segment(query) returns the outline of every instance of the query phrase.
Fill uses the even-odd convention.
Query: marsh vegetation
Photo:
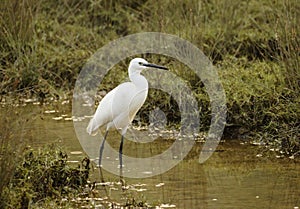
[[[47,162],[38,162],[35,152],[28,152],[26,144],[32,138],[30,134],[30,125],[38,113],[28,118],[22,116],[22,111],[13,107],[27,99],[34,99],[42,104],[48,102],[71,98],[76,79],[86,61],[91,55],[108,42],[127,35],[140,32],[151,31],[173,34],[189,41],[201,49],[211,60],[218,69],[218,73],[226,93],[228,115],[224,138],[240,138],[266,145],[287,157],[298,158],[300,154],[300,105],[300,43],[299,32],[300,6],[297,0],[230,1],[222,0],[198,1],[194,0],[186,1],[94,0],[66,0],[58,2],[53,0],[3,0],[0,6],[0,100],[5,109],[1,109],[0,140],[1,179],[0,184],[1,194],[7,194],[9,188],[21,186],[30,192],[23,196],[22,188],[12,196],[9,208],[14,208],[13,203],[20,203],[20,198],[24,201],[38,201],[46,196],[55,196],[58,192],[66,192],[75,188],[69,185],[59,188],[52,187],[51,192],[35,186],[35,182],[21,182],[15,180],[31,175],[21,159],[30,158],[38,171]],[[185,79],[197,98],[201,108],[201,131],[207,131],[210,121],[210,112],[209,99],[201,82],[186,66],[171,58],[148,54],[143,56],[156,63],[168,66],[174,73]],[[164,93],[150,90],[149,97],[139,114],[141,120],[147,121],[147,112],[155,105],[160,107],[166,114],[173,125],[179,122],[180,116],[174,109],[176,105],[174,100]],[[104,80],[102,90],[109,90],[121,82],[127,75],[126,67],[129,62],[125,61],[115,67]],[[53,153],[46,150],[44,155],[39,157],[42,161],[45,155],[58,160],[61,166],[66,166],[63,151]],[[73,176],[80,179],[59,180],[69,184],[83,186],[87,178],[83,173]],[[82,171],[81,166],[79,170],[66,169],[64,175]],[[40,197],[36,194],[45,195]]]

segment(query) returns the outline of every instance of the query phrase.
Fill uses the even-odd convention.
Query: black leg
[[[120,166],[121,170],[122,168],[122,164],[123,166],[122,159],[123,147],[123,143],[124,137],[122,134],[121,141],[119,150],[119,154]]]
[[[123,163],[122,158],[123,150],[123,146],[124,136],[122,135],[120,146],[119,150],[119,154],[120,168],[120,180],[122,184],[123,187],[125,184],[123,178]]]
[[[105,133],[104,138],[100,147],[99,156],[99,167],[101,167],[102,156],[104,148],[105,141],[108,133],[108,129]]]

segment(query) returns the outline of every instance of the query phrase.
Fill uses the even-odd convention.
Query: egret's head
[[[142,70],[147,68],[147,67],[143,65],[148,64],[148,63],[145,59],[141,58],[135,58],[133,59],[132,59],[129,65],[129,69],[131,72],[138,71],[136,72],[141,72]]]
[[[165,67],[150,63],[148,63],[145,59],[141,58],[135,58],[133,59],[132,59],[129,65],[129,73],[131,74],[136,73],[140,73],[143,69],[150,68],[155,68],[167,70],[167,68]]]

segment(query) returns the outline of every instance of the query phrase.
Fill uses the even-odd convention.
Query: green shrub
[[[285,133],[281,128],[293,130],[293,139],[299,128],[299,112],[296,108],[300,90],[299,50],[300,44],[299,38],[300,28],[299,24],[300,8],[298,0],[229,1],[221,0],[200,1],[196,0],[184,1],[144,1],[132,0],[124,1],[98,0],[76,1],[67,0],[60,4],[53,0],[47,1],[25,0],[21,2],[16,0],[5,0],[0,6],[0,45],[1,49],[0,60],[0,94],[7,95],[20,95],[30,97],[64,97],[71,94],[78,74],[88,58],[98,49],[108,42],[132,33],[150,31],[154,31],[174,34],[191,42],[201,49],[219,68],[219,73],[226,91],[228,110],[228,121],[230,125],[238,125],[251,131],[258,132],[262,135],[267,131],[271,140],[278,140],[282,145],[291,143],[297,146],[299,139],[294,143],[287,138],[288,143],[281,143]],[[170,67],[173,72],[188,81],[197,98],[201,108],[201,127],[204,131],[210,123],[210,110],[208,98],[199,79],[185,67],[171,59],[163,58],[164,64]],[[174,123],[181,121],[172,98],[155,91],[149,91],[149,97],[142,110],[150,110],[152,105],[159,106]],[[126,77],[126,64],[113,73],[109,73],[111,77],[104,82],[104,89],[109,90]],[[147,120],[147,113],[140,112],[141,117]]]
[[[24,111],[13,106],[9,106],[4,108],[0,107],[0,180],[0,208],[4,208],[4,201],[5,197],[4,192],[13,177],[17,164],[21,161],[23,152],[26,144],[30,139],[30,135],[28,131],[28,127],[32,121],[34,117],[31,113],[24,116]]]
[[[80,164],[76,167],[70,166],[67,162],[68,158],[67,154],[57,147],[51,144],[51,146],[36,150],[29,149],[24,153],[23,160],[17,167],[11,180],[4,194],[5,206],[13,205],[16,208],[21,208],[21,206],[27,208],[33,203],[49,198],[61,198],[68,195],[70,193],[75,193],[82,190],[86,184],[89,176],[90,166],[90,162],[88,158],[84,158]]]

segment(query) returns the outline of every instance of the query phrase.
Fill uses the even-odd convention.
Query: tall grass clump
[[[299,97],[300,93],[300,41],[299,39],[300,27],[298,22],[300,17],[300,11],[299,13],[300,8],[299,4],[295,1],[284,1],[281,5],[284,9],[285,12],[278,12],[278,9],[274,8],[274,15],[276,18],[277,22],[275,29],[276,38],[280,52],[278,59],[283,65],[286,70],[285,75],[285,81],[289,89],[294,91],[295,95]]]
[[[298,22],[300,14],[300,9],[297,1],[272,1],[268,0],[260,1],[219,1],[190,1],[186,2],[178,1],[166,1],[155,4],[148,2],[143,10],[147,26],[153,30],[175,34],[188,40],[195,44],[206,53],[217,67],[226,93],[228,114],[226,132],[226,137],[236,138],[245,137],[260,140],[267,144],[282,148],[283,152],[290,155],[299,153],[300,142],[299,137],[300,126],[299,121],[300,114],[298,106],[299,102],[299,42],[299,26]],[[195,86],[195,82],[193,82],[194,91],[199,99],[199,104],[205,104],[203,109],[205,113],[203,121],[209,126],[209,116],[207,108],[209,101],[203,91],[203,85]],[[184,77],[186,70],[178,73]],[[180,69],[179,64],[173,67]],[[170,8],[162,11],[161,8]]]
[[[3,208],[6,197],[4,191],[8,186],[10,182],[13,177],[15,170],[19,162],[21,161],[23,152],[30,137],[29,134],[28,127],[30,123],[29,118],[25,118],[20,116],[22,114],[20,111],[16,110],[12,107],[5,107],[6,113],[1,107],[0,111],[1,115],[0,116],[0,180],[1,178],[0,185],[0,207]]]
[[[299,36],[300,32],[299,20],[300,16],[300,7],[297,1],[280,1],[280,7],[273,8],[271,18],[275,19],[276,23],[274,29],[275,38],[279,52],[277,55],[277,62],[282,69],[282,75],[284,85],[284,89],[282,91],[278,91],[279,95],[277,100],[276,113],[274,110],[273,113],[274,123],[265,129],[267,133],[273,133],[267,140],[277,143],[277,147],[281,147],[281,150],[289,155],[300,155],[300,120],[299,122],[300,114],[299,104],[300,102],[300,42]]]
[[[65,14],[73,15],[78,12],[78,8],[70,2],[65,1],[65,4],[59,5],[53,1],[20,0],[5,0],[0,5],[0,24],[1,28],[0,33],[1,60],[0,65],[0,84],[1,94],[6,95],[21,95],[24,97],[47,97],[51,96],[59,97],[67,95],[74,84],[77,74],[85,59],[90,56],[91,45],[97,43],[101,43],[100,39],[96,40],[91,30],[78,24],[74,25],[70,24],[72,21],[69,16],[65,16]]]
[[[36,14],[38,10],[38,1],[34,0],[24,0],[20,1],[16,0],[11,1],[9,0],[2,0],[0,8],[0,28],[1,26],[0,35],[1,39],[0,40],[1,55],[0,70],[1,92],[2,94],[32,87],[36,83],[37,77],[32,70],[32,64],[35,60],[34,55],[35,51],[34,40],[34,22]]]
[[[218,68],[226,93],[228,114],[226,132],[232,136],[241,137],[241,135],[262,138],[269,143],[275,142],[283,147],[292,147],[294,153],[299,147],[299,121],[300,115],[298,106],[299,98],[299,32],[300,7],[297,0],[228,1],[220,0],[200,1],[196,0],[184,1],[146,1],[130,0],[126,1],[96,0],[66,0],[58,4],[53,0],[22,0],[5,0],[0,6],[0,24],[1,28],[0,45],[2,51],[0,59],[0,94],[5,95],[19,94],[30,97],[55,97],[70,96],[78,74],[88,58],[101,47],[108,42],[133,33],[151,31],[162,32],[176,35],[191,42],[203,51]],[[201,123],[203,130],[208,129],[210,121],[209,99],[201,82],[190,70],[170,58],[161,58],[161,64],[168,65],[172,72],[187,80],[201,107]],[[141,117],[148,117],[143,111],[149,111],[154,105],[162,107],[172,122],[177,123],[181,120],[172,98],[156,91],[150,91],[149,98],[142,110]],[[126,77],[126,63],[116,71],[111,71],[103,87],[106,91],[111,89]]]

